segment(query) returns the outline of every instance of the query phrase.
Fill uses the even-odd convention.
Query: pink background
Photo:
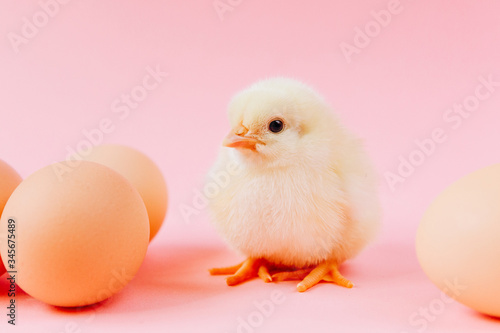
[[[339,45],[343,42],[353,45],[356,27],[363,28],[374,19],[370,12],[386,9],[391,1],[242,1],[220,19],[210,1],[126,1],[72,1],[60,6],[59,10],[16,54],[7,36],[11,32],[21,34],[24,16],[30,20],[41,10],[38,1],[0,1],[0,89],[0,158],[8,162],[24,177],[46,165],[65,158],[68,146],[74,149],[86,138],[81,131],[96,129],[103,118],[111,119],[116,128],[104,136],[103,143],[122,143],[139,149],[156,161],[166,177],[170,194],[169,211],[164,226],[150,247],[144,263],[135,280],[118,295],[95,307],[77,311],[53,308],[22,294],[18,295],[18,331],[57,332],[116,332],[157,329],[171,332],[261,332],[308,331],[312,328],[343,332],[458,332],[499,331],[500,321],[479,314],[453,301],[426,320],[414,315],[421,309],[435,306],[440,294],[419,269],[414,250],[414,234],[425,208],[440,191],[459,177],[487,165],[499,162],[500,86],[456,130],[442,118],[445,111],[474,93],[480,75],[500,82],[500,1],[400,1],[400,12],[348,63]],[[295,291],[295,282],[265,284],[256,280],[232,289],[226,286],[222,277],[209,277],[206,268],[238,262],[241,258],[227,249],[208,221],[205,210],[187,220],[180,214],[181,205],[192,205],[196,190],[202,190],[204,175],[216,157],[218,146],[229,128],[224,110],[232,94],[258,79],[278,75],[302,79],[322,93],[348,126],[363,138],[380,174],[380,193],[385,211],[383,231],[375,244],[357,258],[344,266],[343,272],[358,285],[352,291],[324,283],[301,295]],[[435,128],[442,128],[448,137],[415,171],[392,191],[384,179],[384,173],[397,171],[400,155],[408,157],[416,148],[415,140],[427,139]],[[169,74],[125,119],[120,119],[110,105],[142,82],[148,67],[158,67]],[[269,304],[272,292],[280,293],[284,301],[261,315],[254,302]],[[4,275],[0,282],[0,308],[5,309],[7,284]],[[14,330],[7,325],[3,309],[0,315],[2,332]],[[256,324],[244,329],[240,320]]]

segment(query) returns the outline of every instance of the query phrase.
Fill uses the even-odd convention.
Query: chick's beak
[[[223,146],[227,147],[236,148],[244,148],[254,150],[256,149],[256,144],[261,143],[263,143],[261,141],[255,138],[251,137],[241,134],[236,134],[232,131],[224,138],[223,142]]]

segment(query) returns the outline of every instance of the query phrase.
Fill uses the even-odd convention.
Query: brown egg
[[[16,187],[21,183],[22,179],[20,175],[11,167],[6,163],[0,159],[0,216],[1,216],[5,205],[10,196]],[[0,245],[7,241],[7,234],[0,234]],[[4,274],[6,270],[1,259],[0,260],[0,276]]]
[[[6,205],[0,223],[0,232],[5,233],[9,227],[16,234],[16,281],[23,290],[35,298],[52,305],[70,307],[92,304],[106,299],[120,290],[131,280],[138,270],[146,254],[149,237],[149,226],[147,214],[144,204],[137,190],[122,176],[108,167],[92,162],[83,161],[73,168],[67,162],[57,163],[37,171],[25,179],[12,194]],[[4,259],[9,247],[2,244],[1,253]]]
[[[164,221],[167,209],[167,189],[164,177],[155,163],[148,157],[142,153],[129,147],[118,145],[103,145],[94,147],[90,154],[84,157],[85,160],[96,162],[108,166],[121,174],[131,182],[139,192],[145,203],[149,218],[150,224],[150,241],[155,237]]]
[[[416,242],[417,255],[422,268],[434,284],[450,297],[480,312],[493,316],[500,316],[500,172],[500,164],[496,164],[472,173],[458,180],[447,188],[434,200],[425,213],[419,226]]]

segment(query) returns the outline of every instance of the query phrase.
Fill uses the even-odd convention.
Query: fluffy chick
[[[349,288],[354,285],[339,273],[338,265],[357,254],[373,237],[377,229],[380,211],[373,171],[360,141],[341,124],[321,97],[308,86],[295,80],[284,78],[273,78],[258,82],[236,95],[229,104],[228,114],[232,130],[225,139],[212,173],[234,169],[228,182],[210,202],[212,219],[218,231],[232,247],[249,258],[240,264],[231,267],[210,269],[211,275],[228,274],[227,285],[234,285],[258,276],[267,282],[294,279],[302,280],[297,286],[298,291],[305,291],[322,280],[336,283]]]

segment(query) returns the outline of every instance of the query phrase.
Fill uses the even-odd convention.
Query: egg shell
[[[500,176],[500,164],[496,164],[469,174],[452,184],[441,193],[437,197],[428,208],[421,221],[417,233],[416,248],[419,261],[424,271],[434,284],[449,296],[478,311],[491,316],[500,316]]]
[[[9,165],[5,161],[0,160],[0,216],[1,216],[5,205],[7,201],[16,187],[21,183],[22,179],[20,175]],[[0,258],[0,276],[2,276],[6,271],[2,261]],[[0,244],[1,244],[7,241],[7,234],[0,234]]]
[[[64,162],[51,165],[39,170],[25,179],[15,190],[5,206],[4,213],[0,221],[0,232],[6,232],[9,219],[14,220],[16,240],[16,282],[26,292],[35,298],[52,305],[70,307],[88,305],[104,300],[119,291],[131,280],[138,270],[146,254],[149,237],[149,226],[147,214],[144,204],[137,190],[122,176],[108,167],[92,162],[83,161],[76,165]],[[8,247],[3,245],[0,249],[4,262]]]
[[[160,229],[166,216],[168,197],[165,180],[160,170],[154,162],[147,156],[141,152],[130,147],[119,145],[103,145],[94,147],[90,153],[83,158],[86,160],[96,162],[107,166],[120,173],[132,183],[138,191],[143,199],[148,213],[150,224],[150,241],[153,239]]]

